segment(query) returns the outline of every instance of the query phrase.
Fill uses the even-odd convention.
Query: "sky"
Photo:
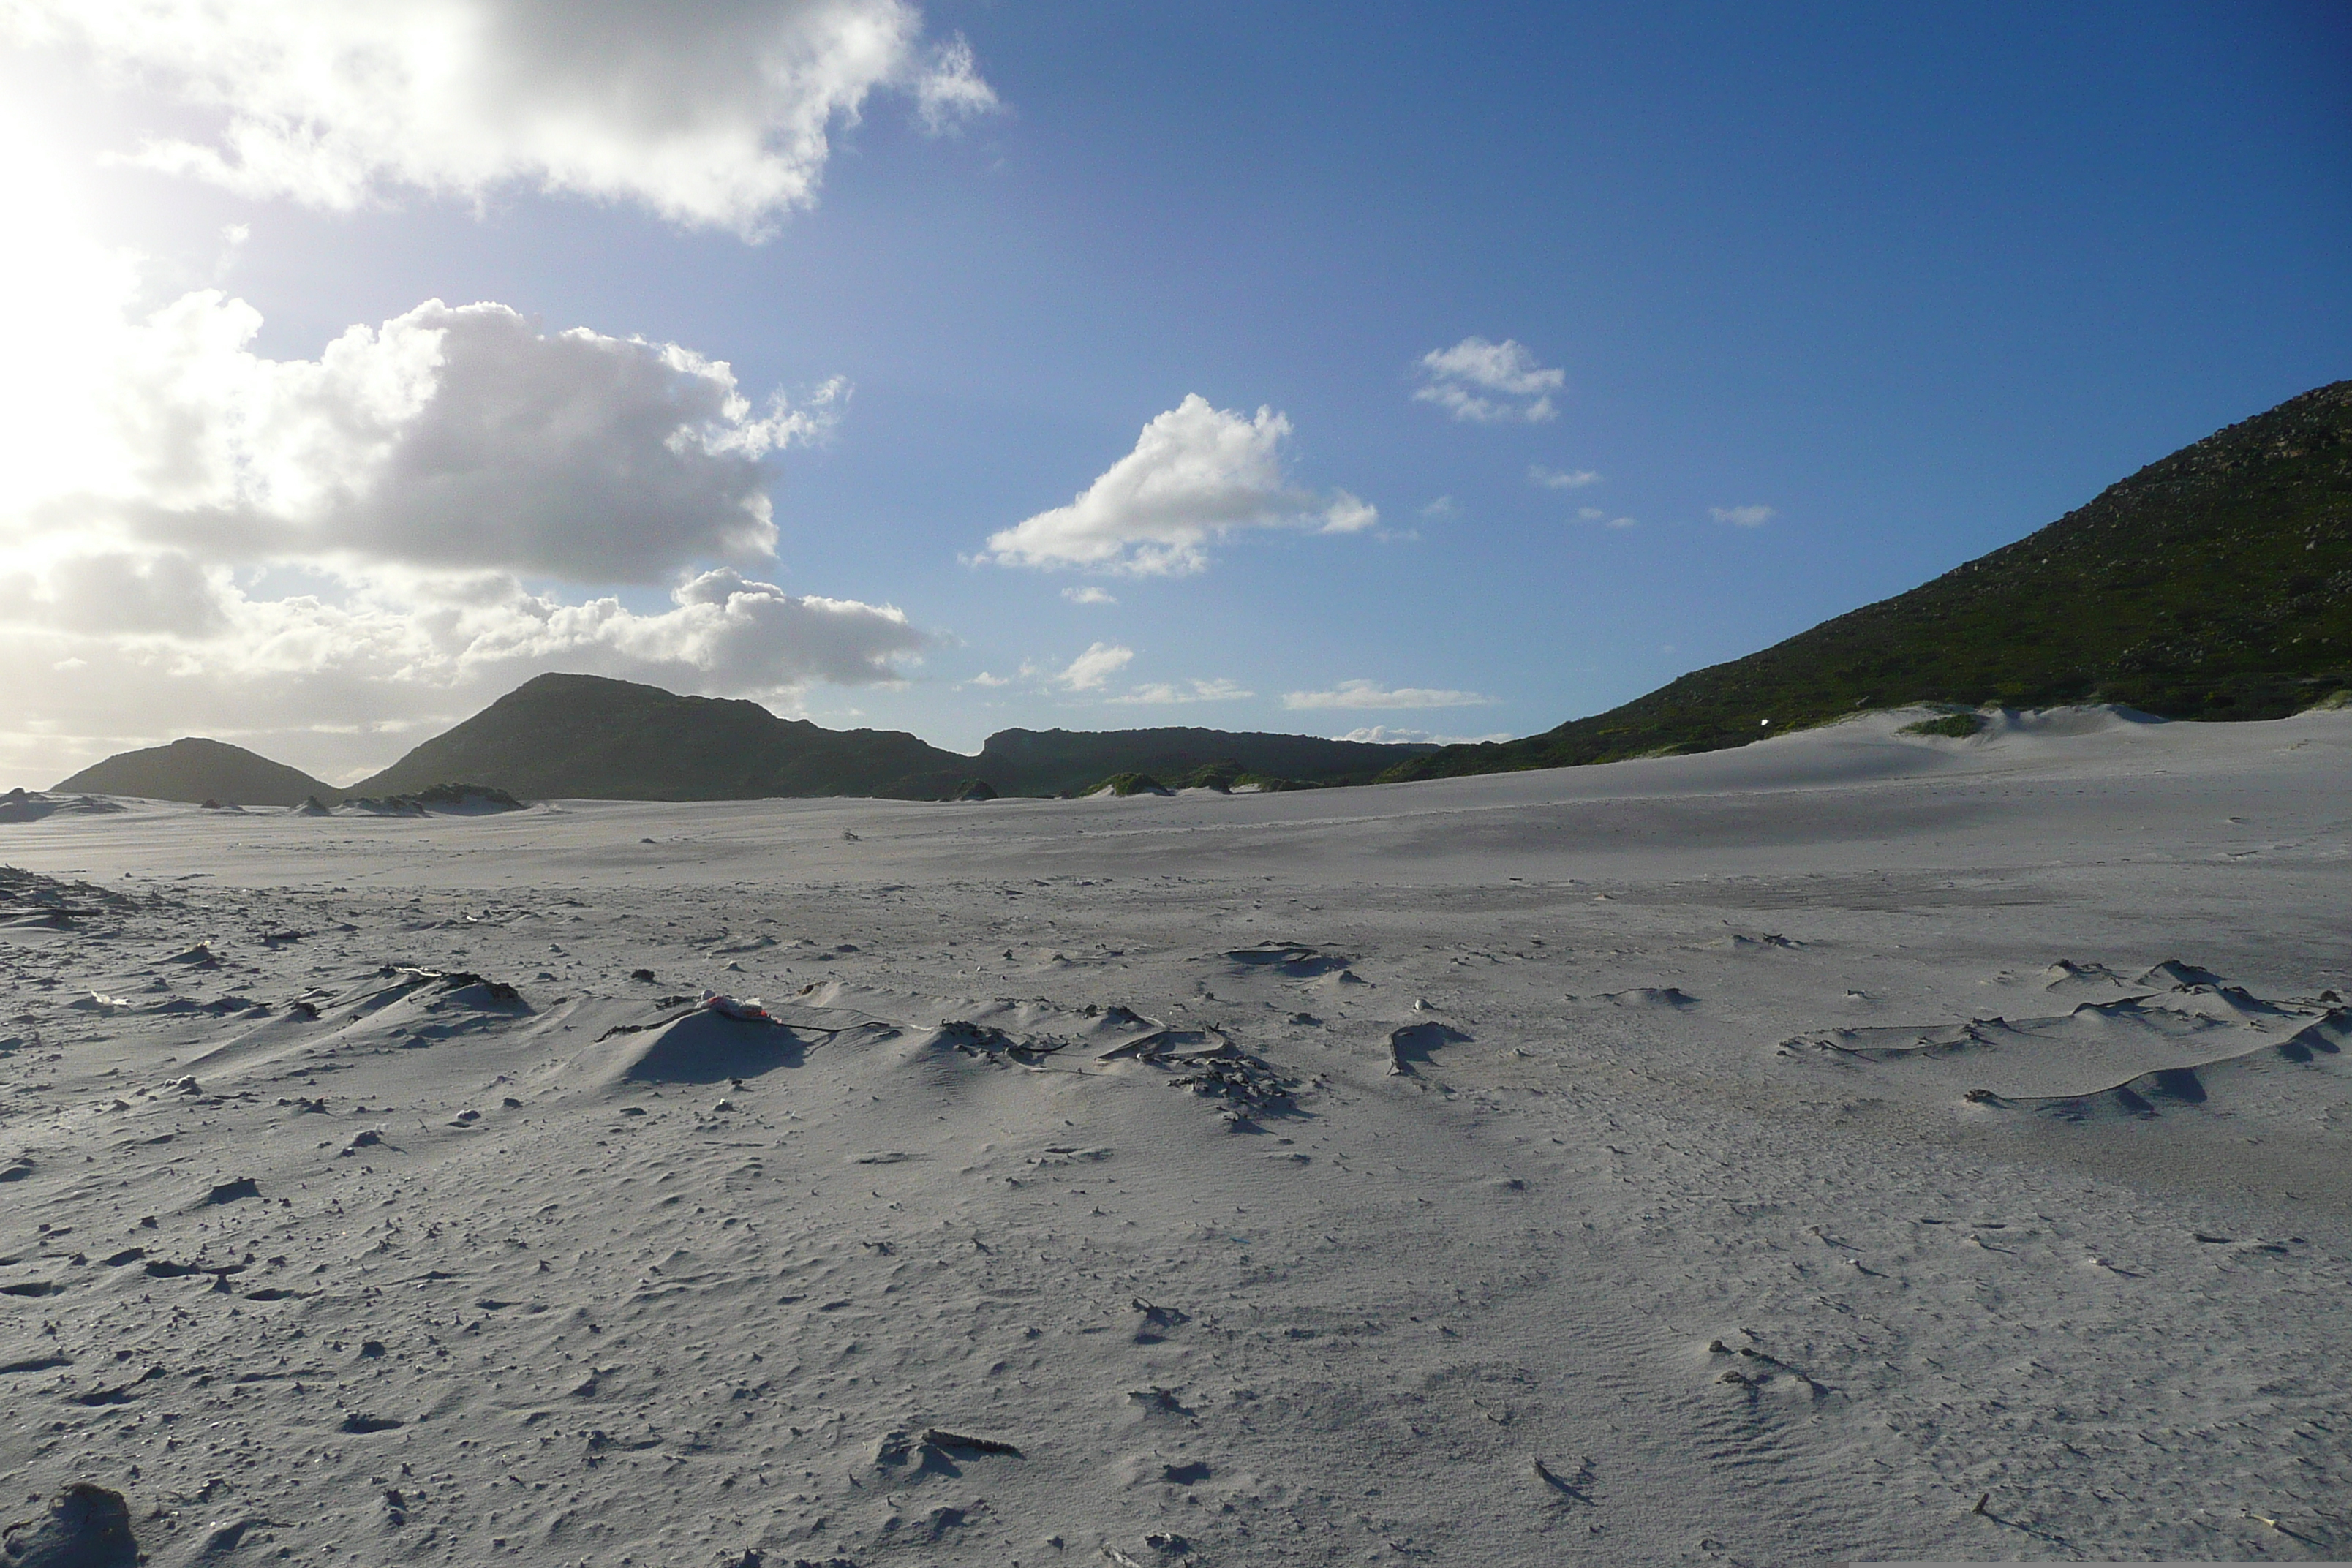
[[[2335,4],[1826,5],[1124,5],[1094,0],[718,0],[676,8],[583,0],[0,0],[0,778],[38,788],[113,752],[205,733],[348,784],[544,670],[603,673],[973,751],[994,730],[1191,725],[1415,741],[1535,733],[1905,589],[2050,521],[2146,462],[2352,369],[2352,13]]]

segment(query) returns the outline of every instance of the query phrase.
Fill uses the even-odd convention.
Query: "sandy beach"
[[[0,1486],[26,1502],[79,1479],[121,1490],[152,1562],[588,1564],[1777,1563],[1860,1558],[2322,1560],[2352,1552],[2344,1299],[2351,1276],[2352,711],[2251,724],[2160,724],[2097,710],[2008,717],[1970,741],[1902,736],[1889,714],[1706,756],[1368,788],[1076,801],[551,803],[500,816],[379,818],[128,803],[1,825],[9,1010],[0,1038]]]

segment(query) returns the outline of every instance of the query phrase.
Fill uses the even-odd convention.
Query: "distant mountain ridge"
[[[1837,617],[1753,655],[1691,673],[1623,706],[1517,742],[1438,748],[1181,728],[1094,732],[1010,730],[991,736],[978,758],[942,750],[902,731],[827,729],[740,700],[680,696],[651,686],[584,675],[541,675],[360,784],[341,790],[237,746],[194,738],[110,758],[54,785],[60,792],[288,805],[474,784],[528,798],[713,799],[824,795],[948,799],[982,780],[1000,795],[1072,794],[1123,773],[1176,780],[1211,771],[1317,784],[1419,779],[1720,749],[1875,709],[1923,704],[2030,707],[2113,701],[2176,719],[2256,719],[2291,714],[2352,686],[2352,381],[2306,393],[2151,464],[2045,528],[1904,594]]]
[[[1253,774],[1313,784],[1364,781],[1429,747],[1180,728],[1097,732],[1008,730],[991,736],[978,758],[940,749],[905,732],[870,730],[832,731],[805,721],[782,719],[753,701],[677,695],[653,686],[593,676],[550,673],[537,678],[341,794],[375,796],[458,782],[498,788],[524,798],[716,799],[827,795],[942,800],[972,780],[983,780],[999,795],[1059,794],[1090,788],[1115,773],[1181,774],[1209,764],[1232,763]]]
[[[807,721],[782,719],[754,701],[675,694],[649,685],[586,675],[550,674],[535,678],[449,731],[415,747],[386,769],[350,787],[352,795],[403,794],[453,781],[495,787],[523,798],[723,799],[788,795],[868,795],[902,798],[935,798],[972,775],[973,759],[935,748],[905,732],[868,730],[830,731]]]
[[[1693,672],[1623,706],[1516,742],[1450,747],[1399,763],[1381,776],[1392,781],[1585,763],[1733,746],[1862,710],[1927,703],[2028,707],[2113,701],[2176,719],[2254,719],[2287,716],[2352,685],[2352,381],[2310,391],[2151,464],[2050,525],[1911,591],[1837,617],[1754,655]]]
[[[197,803],[213,800],[230,804],[293,806],[316,795],[323,802],[336,802],[343,793],[298,770],[234,744],[189,736],[161,746],[118,753],[53,785],[52,793],[79,793]]]

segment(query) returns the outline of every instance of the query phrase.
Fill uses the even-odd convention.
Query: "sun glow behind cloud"
[[[99,246],[89,238],[83,196],[37,128],[0,108],[0,144],[9,151],[0,161],[0,213],[7,214],[14,237],[0,250],[0,297],[25,303],[9,324],[6,372],[0,378],[0,518],[100,472],[111,453],[88,416],[114,373],[123,314],[137,282],[136,258]]]
[[[297,0],[16,0],[0,21],[34,38],[79,46],[104,68],[217,121],[213,135],[160,137],[121,155],[126,161],[257,198],[281,197],[329,211],[352,211],[403,189],[473,201],[511,185],[640,205],[677,224],[764,238],[786,215],[813,204],[837,129],[856,122],[871,94],[894,90],[913,98],[919,119],[936,133],[997,105],[963,40],[926,41],[921,13],[909,0],[826,0],[823,4],[549,6],[526,0],[409,0],[373,5]]]
[[[351,327],[313,360],[272,360],[252,350],[260,313],[240,300],[202,289],[144,310],[139,258],[92,240],[80,192],[34,127],[0,124],[16,154],[0,166],[0,200],[26,240],[0,248],[0,286],[23,301],[0,380],[0,660],[47,675],[0,695],[0,762],[32,756],[37,778],[85,735],[92,751],[204,728],[348,729],[354,710],[389,725],[470,705],[551,664],[793,703],[809,684],[895,682],[934,640],[893,606],[799,594],[718,565],[772,566],[769,455],[824,437],[848,394],[837,379],[796,400],[751,398],[724,364],[679,345],[576,331],[546,333],[503,306],[427,303],[380,325]],[[670,584],[667,608],[631,608],[605,587]]]

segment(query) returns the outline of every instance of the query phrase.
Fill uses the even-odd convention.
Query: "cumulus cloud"
[[[1296,691],[1284,694],[1284,707],[1293,710],[1408,710],[1489,705],[1497,700],[1470,691],[1415,688],[1385,689],[1369,679],[1340,681],[1335,689],[1317,691]]]
[[[1005,565],[1089,568],[1134,575],[1181,575],[1206,568],[1208,544],[1243,528],[1301,528],[1325,533],[1360,532],[1378,522],[1377,510],[1342,489],[1323,497],[1295,488],[1285,476],[1281,451],[1293,428],[1282,414],[1262,406],[1253,417],[1216,408],[1193,394],[1145,426],[1133,450],[1112,466],[1069,505],[1034,515],[990,537],[984,560]]]
[[[1540,366],[1528,348],[1512,339],[1496,342],[1473,335],[1450,347],[1428,352],[1417,363],[1423,383],[1414,393],[1415,398],[1444,408],[1458,420],[1483,423],[1542,423],[1555,418],[1557,411],[1549,395],[1564,386],[1564,371]]]
[[[509,648],[483,646],[476,655],[502,653],[537,662],[559,662],[600,647],[635,666],[692,671],[698,685],[740,690],[795,689],[817,680],[844,685],[889,683],[902,678],[895,660],[919,654],[930,642],[897,607],[787,593],[773,584],[747,579],[720,568],[688,579],[672,591],[673,609],[654,616],[633,614],[610,599],[545,608],[539,626]]]
[[[1083,605],[1116,605],[1119,601],[1107,591],[1097,585],[1064,587],[1060,596],[1071,603]]]
[[[1528,481],[1541,488],[1564,490],[1582,489],[1600,482],[1602,478],[1599,473],[1587,469],[1570,471],[1557,470],[1538,465],[1531,465],[1528,469]]]
[[[194,731],[263,737],[295,763],[352,773],[387,761],[382,733],[453,721],[546,668],[583,669],[708,692],[793,701],[811,684],[895,681],[930,642],[897,607],[789,593],[745,568],[772,561],[764,456],[822,435],[843,396],[837,383],[798,407],[775,399],[756,407],[725,365],[677,346],[580,331],[544,333],[505,307],[426,304],[379,327],[352,328],[313,360],[273,360],[252,352],[258,317],[244,303],[206,291],[133,320],[134,268],[81,238],[37,167],[37,144],[0,170],[0,205],[46,238],[10,258],[10,273],[41,302],[11,331],[12,373],[0,383],[0,662],[47,674],[0,690],[0,757],[41,784],[107,752]],[[628,583],[670,585],[668,605],[624,602],[611,589]]]
[[[1097,641],[1092,644],[1068,665],[1052,677],[1055,683],[1069,690],[1085,691],[1100,689],[1108,679],[1128,665],[1135,656],[1132,649]]]
[[[318,4],[311,0],[16,0],[10,11],[20,33],[80,47],[113,77],[142,84],[208,118],[211,135],[151,141],[131,161],[257,197],[284,197],[328,210],[352,210],[399,188],[477,201],[511,185],[638,205],[680,225],[724,228],[756,240],[786,214],[813,203],[837,128],[855,123],[871,93],[894,89],[910,96],[925,126],[940,131],[997,106],[963,39],[926,40],[920,10],[908,0],[739,0],[687,5],[634,5],[616,0],[403,0],[395,5]]]
[[[1710,513],[1715,521],[1741,527],[1759,527],[1771,521],[1777,514],[1776,510],[1769,506],[1749,504],[1727,508],[1710,508]]]
[[[1196,678],[1188,681],[1150,683],[1105,700],[1112,703],[1139,705],[1161,705],[1242,700],[1253,697],[1255,693],[1226,679],[1203,679]]]
[[[545,334],[502,304],[450,307],[433,300],[375,328],[352,327],[313,361],[272,361],[250,352],[262,319],[245,302],[205,290],[180,298],[139,323],[95,323],[88,353],[104,364],[83,408],[53,410],[79,423],[88,452],[78,473],[52,475],[49,496],[15,498],[26,511],[152,544],[197,547],[229,560],[285,557],[523,572],[575,583],[657,582],[696,559],[757,560],[772,553],[776,533],[760,459],[777,448],[822,437],[847,391],[831,381],[799,407],[776,395],[756,409],[726,365],[676,344],[609,337],[583,329]]]

